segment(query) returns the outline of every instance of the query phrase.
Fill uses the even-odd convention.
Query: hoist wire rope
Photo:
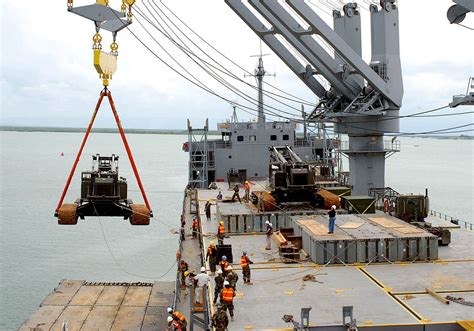
[[[241,105],[218,94],[212,90],[203,86],[202,86],[191,80],[168,63],[164,60],[155,52],[134,32],[127,26],[127,30],[131,33],[133,37],[153,55],[161,62],[170,69],[186,80],[209,93],[229,103],[234,105],[241,110],[247,113],[251,113],[247,110],[254,112],[258,112],[256,109]],[[420,135],[433,133],[444,134],[467,132],[474,131],[472,130],[461,130],[457,131],[445,132],[448,131],[453,130],[460,127],[453,127],[449,128],[422,132],[390,132],[378,130],[368,130],[374,132],[387,133],[391,133],[401,135],[415,135],[420,134]],[[279,118],[280,117],[284,118],[290,121],[293,121],[297,123],[304,123],[305,121],[295,118],[290,118],[283,116],[266,113],[267,115]],[[330,122],[350,127],[351,125],[344,123],[340,123],[332,121],[328,121]],[[352,127],[359,129],[364,129],[364,128],[353,126]]]
[[[213,65],[204,60],[196,55],[186,43],[179,37],[177,33],[173,33],[190,53],[208,66],[212,66],[212,67],[244,84],[258,91],[258,87],[251,84],[239,77],[210,55],[206,52],[198,45],[171,20],[162,9],[157,6],[155,2],[148,0],[148,2],[152,8],[155,13],[159,16],[162,21],[171,31],[173,30],[166,21],[168,21],[187,39],[198,49],[213,62],[223,69],[223,71],[217,68]],[[263,94],[273,100],[283,105],[293,109],[299,111],[300,109],[281,101],[271,95],[275,95],[281,98],[295,102],[300,103],[302,102],[293,100],[267,90],[262,89]],[[143,3],[144,5],[158,24],[162,27],[163,30],[166,30],[158,21],[148,8],[144,2]],[[315,106],[314,102],[310,104],[306,103],[304,104],[308,105]],[[247,71],[245,71],[250,75],[255,76]],[[157,9],[162,13],[158,13],[156,9]],[[175,44],[180,48],[181,45]],[[161,16],[162,14],[166,19],[166,20]],[[155,4],[154,7],[151,3]],[[174,42],[173,40],[170,41]]]
[[[187,77],[182,73],[171,65],[161,57],[134,32],[130,28],[128,25],[126,28],[135,39],[147,50],[158,60],[172,71],[174,72],[187,81],[203,90],[232,105],[236,105],[239,109],[249,114],[255,115],[259,110],[239,104],[225,97],[220,95],[212,90],[195,82]],[[302,122],[302,120],[295,118],[287,118],[289,121]],[[272,115],[266,114],[277,118],[282,117],[286,118],[286,117],[279,115]]]
[[[258,100],[242,91],[228,81],[220,75],[210,68],[211,67],[220,72],[227,74],[201,58],[195,54],[186,49],[170,36],[167,36],[167,32],[165,32],[163,27],[156,18],[150,11],[150,13],[155,20],[160,25],[161,29],[153,23],[150,19],[141,9],[137,7],[137,13],[152,26],[169,39],[176,46],[181,50],[197,65],[209,75],[223,85],[237,94],[244,95],[244,99],[250,103],[253,103],[254,105],[258,105]],[[291,116],[299,116],[297,114],[291,113],[275,107],[268,105],[264,107],[270,108],[276,111],[287,114]],[[300,109],[284,103],[271,97],[273,99],[295,110],[300,111]],[[245,84],[249,84],[238,77],[237,79]],[[198,59],[202,64],[198,63],[196,59]],[[157,38],[151,37],[155,40]],[[149,10],[146,5],[144,6]],[[205,65],[207,69],[203,67]],[[139,23],[144,27],[143,24]],[[150,37],[152,35],[149,33]]]
[[[247,95],[236,87],[231,84],[211,69],[202,67],[204,66],[199,63],[194,59],[190,57],[193,62],[197,65],[209,75],[221,84],[236,94],[240,96],[248,102],[258,107],[258,100],[252,97]],[[274,112],[267,109],[270,108],[276,111],[290,115],[295,117],[295,114],[287,112],[283,110],[276,108],[272,106],[266,106],[267,112],[274,115],[278,117],[284,117]],[[156,43],[160,45],[161,49],[163,47],[157,40],[149,31],[140,21],[136,16],[136,19],[142,27]],[[178,65],[184,69],[184,68],[176,59],[175,61]],[[138,10],[137,12],[141,16],[146,20],[148,19],[141,14]],[[153,26],[159,30],[161,30],[157,26]],[[159,31],[163,33],[163,31]]]
[[[178,21],[182,24],[193,34],[201,40],[208,46],[217,53],[238,68],[248,74],[252,74],[252,73],[234,61],[229,57],[219,50],[206,40],[193,29],[168,7],[164,2],[160,0],[160,2]],[[315,103],[306,100],[293,94],[287,92],[279,88],[278,87],[267,82],[263,82],[267,85],[275,89],[280,92],[293,98],[294,99],[288,98],[286,99],[288,100],[305,104],[311,106],[315,106]],[[151,1],[154,3],[158,8],[158,6],[154,0]],[[280,98],[286,98],[283,96],[279,95]],[[273,92],[265,91],[268,93],[272,93]],[[277,96],[279,94],[273,93]]]

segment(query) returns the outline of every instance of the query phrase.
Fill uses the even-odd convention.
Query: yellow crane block
[[[117,56],[102,51],[98,49],[94,49],[94,66],[99,75],[100,78],[103,79],[104,86],[108,86],[108,83],[112,76],[115,72],[117,68]]]
[[[108,6],[108,0],[96,0],[96,4],[107,6]]]

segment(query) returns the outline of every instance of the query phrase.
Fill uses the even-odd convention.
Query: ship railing
[[[452,224],[461,225],[465,228],[471,230],[473,230],[474,228],[474,224],[469,222],[465,221],[459,219],[448,215],[443,213],[432,210],[430,210],[430,215],[443,219],[452,223]]]
[[[389,140],[384,140],[383,143],[383,149],[384,151],[389,153],[398,152],[401,150],[401,146],[400,141],[396,140],[395,141]],[[363,148],[359,148],[358,152],[365,151],[381,151],[380,147],[376,144],[366,144]],[[353,152],[353,150],[350,145],[349,141],[343,140],[345,141],[340,141],[340,150],[343,152]]]

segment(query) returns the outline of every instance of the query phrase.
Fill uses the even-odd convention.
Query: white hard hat
[[[169,323],[173,321],[173,317],[169,316],[168,315],[167,322]]]
[[[222,274],[222,270],[218,269],[217,272],[217,274]]]
[[[168,307],[167,310],[168,313],[172,313],[173,311],[174,310],[170,307]]]
[[[333,205],[330,207],[335,210],[337,208],[335,207],[337,206]]]
[[[227,269],[228,270],[233,270],[232,266],[228,266]]]
[[[270,222],[268,220],[264,223],[266,224],[270,224]]]
[[[224,281],[224,286],[228,286],[231,284],[227,281]]]
[[[203,266],[204,267],[201,267],[200,271],[203,272],[207,271],[205,270],[207,269]]]

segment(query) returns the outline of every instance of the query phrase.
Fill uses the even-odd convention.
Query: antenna
[[[260,39],[260,54],[254,55],[249,56],[252,57],[258,57],[258,63],[253,75],[249,75],[245,74],[244,77],[255,77],[257,81],[258,87],[258,126],[265,126],[265,115],[263,109],[263,80],[265,75],[270,76],[277,76],[274,74],[267,74],[264,68],[263,61],[263,57],[271,54],[263,54],[262,49],[262,43]]]

